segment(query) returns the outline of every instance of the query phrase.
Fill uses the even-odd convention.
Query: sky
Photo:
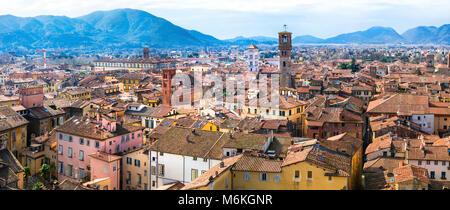
[[[283,25],[287,24],[287,30],[293,32],[293,36],[304,35],[311,35],[321,38],[328,38],[343,33],[365,30],[373,26],[393,27],[398,33],[402,33],[411,28],[418,26],[440,26],[444,24],[450,24],[450,0],[444,0],[131,0],[14,0],[10,1],[2,0],[0,4],[0,15],[9,14],[22,17],[31,17],[41,15],[62,15],[70,17],[77,17],[99,10],[109,10],[121,8],[130,8],[143,10],[168,20],[175,24],[185,28],[197,30],[203,33],[209,34],[221,39],[233,38],[237,36],[262,36],[277,37],[277,32],[283,30]]]

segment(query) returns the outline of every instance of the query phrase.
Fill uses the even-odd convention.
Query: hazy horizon
[[[80,1],[70,0],[63,1],[51,0],[16,0],[18,1],[0,3],[0,15],[12,15],[22,17],[33,17],[41,15],[68,16],[72,18],[86,15],[92,12],[128,8],[142,10],[167,20],[183,28],[195,30],[208,34],[220,39],[228,39],[243,36],[247,37],[258,36],[276,37],[277,32],[283,29],[284,24],[288,24],[288,30],[292,32],[294,36],[311,35],[320,38],[329,38],[340,34],[366,30],[371,27],[376,26],[391,27],[400,34],[411,28],[419,26],[440,26],[449,23],[450,17],[448,10],[450,2],[440,0],[429,3],[424,0],[397,0],[393,1],[381,0],[370,1],[366,0],[349,0],[336,2],[332,0],[286,0],[282,2],[267,0],[209,0],[136,0],[132,2],[128,2],[121,0],[111,0],[107,1],[101,0],[84,0]]]

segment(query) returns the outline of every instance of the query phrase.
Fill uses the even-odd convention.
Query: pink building
[[[120,164],[121,156],[114,155],[106,153],[101,152],[97,152],[88,156],[92,158],[90,159],[91,171],[91,181],[95,182],[97,180],[101,180],[109,177],[109,185],[105,185],[108,187],[103,187],[102,190],[115,190],[120,188]]]
[[[86,177],[95,178],[106,178],[96,174],[96,177],[92,177],[92,172],[101,169],[94,169],[95,165],[91,165],[91,157],[89,156],[100,152],[110,154],[116,154],[142,147],[143,141],[142,132],[144,128],[124,124],[117,122],[117,118],[115,114],[108,115],[98,114],[97,119],[85,117],[79,117],[75,116],[66,121],[65,123],[56,129],[57,133],[58,151],[58,180],[63,181],[64,179],[77,180],[85,179]],[[119,187],[115,185],[116,189]]]

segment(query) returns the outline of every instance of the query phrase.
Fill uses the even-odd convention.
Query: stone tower
[[[143,48],[143,59],[149,59],[149,49],[150,48],[147,47]]]
[[[257,47],[253,44],[247,48],[247,57],[248,71],[256,72],[258,71],[259,61],[259,52]]]
[[[171,82],[173,77],[175,76],[176,72],[175,68],[168,68],[162,70],[163,75],[162,82],[162,88],[163,92],[162,99],[162,104],[171,106],[172,90],[172,86]]]
[[[280,32],[279,33],[279,46],[278,46],[280,53],[279,67],[280,69],[280,87],[286,87],[290,88],[292,87],[290,71],[291,61],[292,39],[291,41],[292,33],[285,30],[286,31]]]

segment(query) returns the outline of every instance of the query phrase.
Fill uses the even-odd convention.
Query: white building
[[[155,189],[162,186],[179,181],[180,183],[186,184],[194,180],[203,173],[207,171],[215,165],[220,163],[222,159],[222,147],[228,139],[228,135],[224,135],[224,133],[213,131],[206,131],[195,129],[177,127],[173,127],[162,135],[150,148],[149,163],[149,168],[151,172],[149,177],[150,189]]]
[[[420,130],[429,134],[432,134],[434,131],[434,115],[432,114],[413,114],[412,117],[412,122],[420,125]]]
[[[246,52],[248,67],[248,71],[256,72],[258,71],[259,61],[259,53],[258,49],[255,45],[251,44],[247,49],[247,52]]]

